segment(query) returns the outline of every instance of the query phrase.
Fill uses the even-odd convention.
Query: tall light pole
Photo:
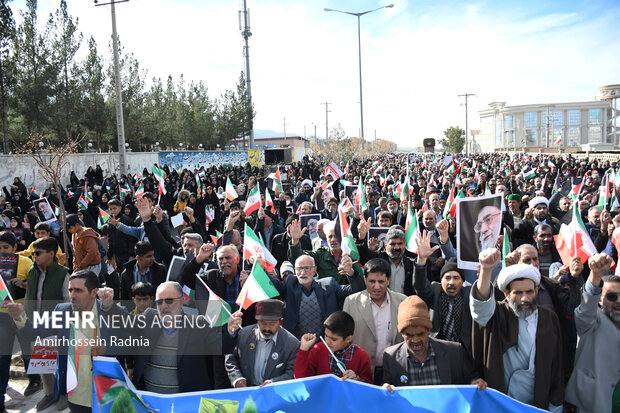
[[[465,127],[466,125],[465,132],[465,145],[466,155],[469,155],[469,151],[468,132],[468,98],[472,96],[477,96],[474,94],[464,93],[457,96],[461,97],[465,97],[465,117],[466,122]]]
[[[126,151],[124,129],[124,123],[122,105],[121,82],[120,73],[119,54],[117,30],[116,25],[115,4],[130,1],[128,0],[113,0],[107,3],[99,3],[98,0],[94,0],[95,5],[98,6],[111,5],[113,48],[113,54],[115,78],[116,110],[119,159],[119,164],[120,174],[123,175],[127,173]]]
[[[324,8],[324,12],[330,12],[332,11],[350,15],[357,17],[358,29],[358,46],[359,68],[359,81],[360,103],[360,117],[361,129],[360,136],[363,140],[364,138],[363,107],[362,79],[361,46],[361,31],[360,29],[361,25],[360,21],[361,16],[365,15],[378,10],[386,8],[392,8],[395,4],[392,4],[384,6],[358,13],[345,11],[328,8]]]
[[[242,28],[240,20],[240,29],[243,28],[241,34],[244,39],[244,50],[246,67],[246,71],[245,75],[246,79],[246,88],[248,97],[247,108],[252,126],[250,129],[249,144],[249,149],[254,149],[254,141],[253,122],[252,115],[253,111],[252,106],[251,83],[250,71],[249,48],[249,38],[252,34],[250,30],[249,15],[247,7],[247,1],[243,0],[243,11],[240,11],[240,18],[242,13],[243,24]]]

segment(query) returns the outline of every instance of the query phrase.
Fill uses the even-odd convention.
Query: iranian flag
[[[139,186],[135,193],[135,197],[137,198],[141,198],[144,194],[145,192],[143,182],[141,181]]]
[[[155,165],[152,166],[152,171],[155,177],[158,182],[159,191],[159,195],[166,194],[165,181],[165,175],[166,175],[164,170],[159,168]]]
[[[447,201],[443,212],[443,218],[447,218],[448,215],[452,215],[455,219],[456,217],[456,205],[454,196],[454,192],[455,188],[453,187],[452,187]]]
[[[81,194],[77,202],[77,204],[78,208],[82,210],[87,210],[89,204],[87,198],[84,198]]]
[[[81,352],[87,347],[84,343],[87,342],[86,336],[78,329],[76,329],[74,324],[71,324],[70,331],[67,361],[66,384],[66,389],[69,394],[78,386],[78,379],[79,361]]]
[[[87,203],[91,202],[92,200],[88,195],[88,190],[87,185],[85,182],[83,193],[84,198],[86,199]]]
[[[560,133],[555,140],[554,142],[554,146],[558,146],[562,141],[562,136]]]
[[[207,205],[205,207],[205,226],[208,230],[209,224],[214,220],[215,216],[215,212],[213,208],[211,206]]]
[[[209,295],[205,317],[208,320],[211,327],[219,327],[227,323],[229,318],[231,315],[231,310],[230,305],[210,289],[201,276],[203,272],[199,272],[196,276],[206,289],[208,291]]]
[[[401,185],[400,190],[400,199],[402,200],[406,199],[409,195],[409,191],[410,177],[409,170],[407,167],[407,174],[405,180],[405,182]]]
[[[344,209],[342,203],[338,208],[338,217],[336,218],[335,235],[339,242],[342,252],[348,254],[354,262],[359,260],[360,256],[354,239],[350,230],[347,218],[348,213]]]
[[[487,182],[486,186],[484,196],[491,196],[492,194],[489,186]]]
[[[253,257],[261,256],[263,260],[263,265],[268,272],[272,272],[277,265],[277,261],[259,238],[250,227],[245,223],[244,234],[243,259],[248,260]]]
[[[569,265],[571,259],[578,255],[584,264],[589,257],[597,253],[597,251],[583,223],[578,209],[577,202],[573,202],[572,219],[569,225],[562,224],[558,235],[554,236],[556,246],[564,265]]]
[[[405,245],[406,249],[412,252],[417,254],[419,239],[420,241],[421,235],[420,230],[418,224],[417,216],[411,208],[411,206],[409,203],[408,210],[406,219],[405,230]]]
[[[100,208],[98,208],[99,210],[98,225],[98,229],[100,229],[104,226],[103,225],[107,223],[110,217],[110,215],[106,212]]]
[[[392,195],[397,198],[400,199],[401,183],[399,182],[393,186],[393,191]]]
[[[620,228],[616,228],[613,232],[612,234],[611,241],[612,243],[615,247],[617,251],[620,251]],[[616,267],[615,275],[620,275],[620,265],[617,264]]]
[[[548,160],[547,165],[550,168],[556,168],[556,165],[550,160]]]
[[[502,268],[506,267],[505,259],[507,255],[511,252],[509,239],[508,236],[506,228],[504,228],[502,250]]]
[[[275,193],[277,187],[281,193],[283,190],[283,188],[281,180],[281,176],[279,170],[279,165],[274,173],[272,185],[272,189]]]
[[[272,199],[268,189],[266,189],[265,192],[265,209],[268,209],[266,208],[271,207],[272,214],[273,213],[275,213],[275,207]]]
[[[361,207],[361,211],[368,209],[368,208],[366,200],[365,190],[362,179],[360,179],[358,185],[358,187],[355,199],[355,206],[357,207]]]
[[[259,184],[258,183],[250,190],[244,209],[245,215],[248,216],[254,212],[259,210],[262,206]]]
[[[348,160],[347,162],[344,170],[344,174],[345,174],[349,173],[350,169],[350,165]]]
[[[273,285],[268,276],[260,265],[254,264],[252,270],[240,292],[235,303],[245,310],[250,306],[256,302],[271,298],[277,297],[279,294],[277,290]]]
[[[230,177],[228,177],[227,180],[225,191],[225,195],[227,200],[232,201],[239,197],[238,196],[238,195],[231,181],[230,182]]]
[[[122,380],[99,375],[95,375],[93,378],[96,396],[99,405],[104,405],[114,401],[119,395],[122,390],[126,389],[125,382]]]
[[[606,177],[605,180],[605,185],[601,184],[599,188],[598,209],[599,211],[603,211],[605,208],[610,198],[610,181],[608,177]]]

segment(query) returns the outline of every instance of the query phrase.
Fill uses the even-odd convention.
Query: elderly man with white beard
[[[536,301],[541,276],[537,268],[526,264],[517,264],[502,269],[497,279],[497,287],[503,291],[506,297],[503,301],[497,303],[492,293],[491,279],[492,271],[501,259],[501,254],[495,247],[481,252],[479,257],[480,267],[479,278],[471,288],[470,311],[474,321],[472,339],[472,354],[477,367],[490,387],[505,393],[515,399],[542,409],[561,412],[564,399],[564,387],[562,359],[562,340],[559,322],[555,313],[543,307],[538,307]]]
[[[479,235],[480,251],[495,247],[498,239],[502,222],[502,214],[500,209],[495,206],[486,206],[481,209],[478,215],[477,221],[474,227],[474,231]]]

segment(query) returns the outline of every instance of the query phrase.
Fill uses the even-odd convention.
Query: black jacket
[[[121,300],[121,304],[125,306],[130,311],[136,307],[132,301],[131,288],[134,283],[134,270],[137,263],[137,259],[132,259],[125,264],[120,271],[118,284],[119,288],[118,293],[118,299]],[[167,272],[167,267],[154,261],[151,267],[151,271],[153,278],[152,284],[154,289],[153,293],[159,285],[166,280]]]

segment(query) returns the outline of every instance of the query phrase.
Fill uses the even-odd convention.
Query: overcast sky
[[[400,146],[417,146],[427,137],[440,138],[448,126],[465,126],[465,109],[458,94],[474,92],[469,108],[470,129],[477,129],[479,122],[477,111],[487,108],[489,102],[504,101],[509,105],[593,100],[601,85],[620,82],[620,1],[524,0],[479,1],[393,0],[394,8],[380,10],[361,18],[361,31],[365,137],[390,139]],[[250,58],[253,100],[256,113],[255,128],[282,132],[285,117],[287,135],[313,135],[316,123],[318,136],[325,136],[325,106],[320,102],[330,102],[329,127],[341,124],[349,136],[358,136],[360,128],[357,23],[355,16],[323,11],[324,7],[359,12],[390,4],[386,1],[348,0],[247,0],[251,19]],[[235,85],[244,63],[238,17],[243,1],[215,0],[132,0],[116,5],[118,32],[125,49],[134,53],[150,78],[184,75],[186,80],[203,81],[214,97]],[[95,7],[89,0],[67,0],[69,12],[79,19],[79,28],[87,38],[92,35],[97,41],[103,57],[111,60],[108,44],[111,34],[110,6]],[[39,0],[39,18],[42,23],[59,6],[59,1]],[[10,3],[17,20],[26,0],[17,0]]]

